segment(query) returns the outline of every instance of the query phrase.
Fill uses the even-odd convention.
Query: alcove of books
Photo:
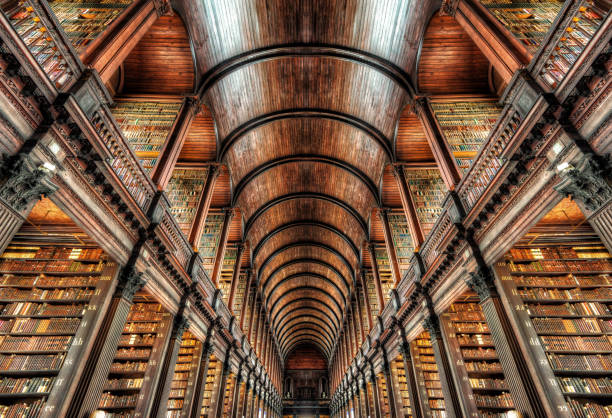
[[[88,343],[100,325],[109,294],[110,286],[118,267],[76,224],[48,199],[43,199],[34,208],[26,221],[0,257],[0,416],[55,416],[72,385],[81,375]]]
[[[516,322],[522,324],[519,328],[519,335],[545,384],[547,393],[556,405],[561,416],[612,416],[612,281],[612,257],[575,203],[566,198],[530,230],[494,267],[501,283],[509,311]]]
[[[410,347],[417,386],[417,392],[424,416],[436,418],[443,418],[447,416],[445,408],[445,402],[437,364],[435,358],[430,336],[428,332],[425,331],[420,334],[410,343]]]

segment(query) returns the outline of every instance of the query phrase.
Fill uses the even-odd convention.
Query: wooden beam
[[[207,179],[198,203],[198,207],[195,214],[194,219],[189,235],[189,241],[193,248],[197,249],[200,243],[201,237],[203,233],[213,195],[215,183],[220,173],[219,167],[215,164],[209,166],[209,171]]]
[[[394,243],[392,234],[389,223],[388,216],[388,209],[384,208],[378,210],[378,214],[381,221],[383,225],[383,229],[386,247],[390,262],[395,285],[397,285],[401,280],[401,275],[397,258],[397,255]]]
[[[211,279],[216,287],[218,283],[218,278],[220,274],[223,263],[228,240],[229,236],[229,228],[233,217],[236,211],[232,208],[224,210],[225,217],[224,222],[222,228],[219,246],[216,253],[215,262]]]

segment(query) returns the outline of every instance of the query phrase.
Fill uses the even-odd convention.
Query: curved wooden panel
[[[321,351],[326,355],[327,359],[331,359],[331,349],[327,347],[327,343],[317,334],[310,330],[303,330],[293,335],[291,339],[286,342],[284,348],[282,345],[281,348],[283,357],[286,357],[288,352],[294,347],[305,342],[315,344],[320,347]]]
[[[489,63],[487,59],[452,16],[440,16],[436,14],[431,20],[424,37],[418,70],[418,87],[420,91],[432,94],[471,93],[473,92],[481,93],[489,91],[488,76]]]
[[[275,330],[275,324],[286,316],[299,309],[308,308],[314,309],[326,315],[326,317],[334,319],[332,319],[336,329],[340,329],[340,322],[341,318],[326,304],[317,298],[312,298],[305,297],[293,300],[292,302],[284,305],[274,316],[270,315],[270,322]]]
[[[286,358],[285,363],[288,364],[291,362],[290,356],[297,354],[302,350],[304,346],[308,347],[309,346],[318,352],[322,358],[322,364],[321,369],[327,369],[327,362],[331,359],[326,356],[325,352],[319,345],[314,345],[311,341],[303,340],[297,340],[285,349],[286,354],[285,355]],[[296,351],[299,350],[299,352]]]
[[[363,172],[373,183],[378,184],[386,158],[385,151],[374,139],[363,131],[349,125],[334,120],[313,118],[292,119],[278,120],[259,127],[242,136],[234,143],[226,154],[225,161],[232,169],[232,180],[235,185],[239,184],[248,173],[267,162],[294,155],[323,155],[343,161]]]
[[[269,257],[273,253],[277,250],[293,242],[306,241],[320,241],[326,243],[344,256],[351,264],[355,269],[359,263],[358,255],[353,250],[353,246],[345,241],[346,238],[334,231],[319,226],[301,225],[296,225],[270,236],[258,249],[258,251],[253,253],[253,262],[258,265]]]
[[[177,15],[159,17],[124,61],[124,93],[177,94],[185,94],[194,92],[195,74],[193,58],[186,29],[181,18]]]
[[[310,298],[315,298],[320,300],[329,306],[335,313],[337,317],[342,317],[342,308],[335,299],[319,288],[313,287],[303,287],[301,288],[296,288],[278,298],[275,302],[274,306],[269,306],[268,309],[272,318],[274,318],[275,314],[281,310],[282,310],[283,306],[290,303],[295,300],[305,297]]]
[[[274,167],[261,174],[251,181],[243,190],[237,201],[242,210],[248,226],[250,218],[267,203],[286,195],[301,193],[317,193],[333,197],[354,209],[364,219],[368,219],[370,209],[376,205],[377,198],[358,177],[340,168],[319,162],[295,162]]]
[[[344,311],[346,304],[346,297],[335,282],[321,275],[317,275],[313,273],[303,272],[289,276],[279,283],[279,286],[276,292],[272,292],[266,296],[266,305],[272,309],[276,306],[276,302],[284,295],[290,293],[296,289],[309,288],[318,288],[325,292],[336,300],[337,305]]]
[[[328,201],[317,199],[309,199],[305,198],[284,201],[272,207],[253,222],[250,230],[245,231],[254,248],[266,237],[273,231],[283,226],[294,222],[307,221],[318,222],[332,226],[338,230],[342,231],[353,243],[357,245],[364,240],[365,233],[357,219],[353,218],[350,213],[340,206]]]
[[[304,318],[313,316],[325,322],[328,327],[331,334],[336,335],[339,329],[336,327],[336,323],[325,311],[311,307],[299,307],[297,308],[293,308],[281,316],[277,323],[272,325],[277,329],[282,329],[286,323],[295,319]]]
[[[234,56],[267,46],[297,43],[319,43],[331,45],[340,45],[359,50],[384,58],[407,70],[411,70],[416,56],[419,42],[428,18],[439,3],[432,0],[390,0],[382,2],[362,0],[350,0],[339,2],[324,0],[298,0],[289,2],[281,0],[221,0],[213,2],[186,0],[176,0],[174,5],[183,15],[193,17],[189,30],[194,42],[195,53],[198,57],[198,67],[201,73]]]
[[[283,337],[279,339],[279,346],[284,347],[287,342],[294,340],[297,336],[302,335],[305,333],[315,332],[326,344],[330,352],[333,345],[333,338],[329,336],[325,333],[323,328],[314,323],[302,322],[294,325],[290,328],[286,329],[286,333]]]
[[[298,259],[310,259],[319,260],[332,266],[338,271],[347,279],[354,277],[351,267],[347,260],[343,258],[341,254],[325,244],[314,241],[299,241],[288,245],[278,250],[261,263],[259,266],[258,277],[263,278],[268,277],[272,272],[290,261]]]
[[[306,315],[300,318],[295,318],[287,322],[282,326],[277,329],[278,336],[278,340],[282,343],[283,339],[291,334],[295,327],[300,326],[305,324],[314,325],[322,329],[322,333],[327,337],[329,341],[333,341],[335,339],[335,335],[331,331],[329,325],[327,324],[317,316],[310,315]]]
[[[287,109],[325,109],[353,116],[377,128],[388,138],[393,137],[400,110],[408,99],[408,94],[391,79],[381,73],[358,64],[331,58],[309,57],[292,57],[256,63],[238,70],[227,75],[216,83],[208,92],[206,96],[217,124],[219,138],[224,138],[235,128],[258,116]]]

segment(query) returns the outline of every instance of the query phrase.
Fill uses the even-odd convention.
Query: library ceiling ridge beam
[[[281,157],[267,162],[255,168],[245,175],[238,183],[234,189],[232,200],[232,206],[236,205],[237,200],[247,184],[248,184],[258,176],[275,167],[286,164],[306,162],[314,162],[326,164],[340,168],[346,171],[354,176],[366,186],[372,195],[376,203],[380,206],[381,198],[377,187],[373,179],[371,179],[362,171],[348,162],[330,156],[307,154],[300,154]]]
[[[357,259],[359,259],[359,250],[357,246],[343,231],[332,225],[315,220],[308,220],[304,221],[295,221],[287,223],[276,228],[272,231],[266,234],[254,247],[252,258],[255,259],[260,250],[264,247],[267,242],[276,235],[289,229],[296,227],[300,227],[307,226],[325,229],[337,235],[345,241],[351,248]]]
[[[229,149],[236,142],[244,135],[252,130],[269,123],[281,120],[302,118],[325,119],[341,122],[362,131],[382,147],[389,161],[393,162],[395,161],[392,145],[392,141],[382,132],[376,127],[361,119],[349,114],[328,109],[306,108],[294,108],[281,110],[258,116],[244,123],[229,133],[226,137],[219,141],[217,161],[224,161],[226,155]]]

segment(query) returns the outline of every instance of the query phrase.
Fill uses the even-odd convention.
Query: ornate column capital
[[[116,286],[115,294],[120,296],[132,303],[135,293],[142,289],[146,283],[142,278],[143,273],[137,271],[132,267],[125,267],[118,281],[117,288]]]
[[[29,154],[20,154],[12,158],[4,158],[5,164],[0,172],[0,176],[2,183],[0,186],[0,198],[17,212],[24,210],[29,203],[43,195],[49,195],[55,192],[58,188],[49,180],[53,177],[54,173],[50,165],[40,164],[36,164]]]
[[[470,277],[465,281],[469,288],[477,293],[481,301],[484,301],[492,296],[497,296],[497,291],[495,285],[492,279],[489,275],[485,274],[479,269],[475,272],[470,272],[469,275]]]
[[[436,314],[431,312],[423,321],[423,326],[429,333],[432,341],[438,338],[441,338],[441,330],[439,320]]]
[[[612,197],[612,188],[609,178],[609,167],[601,167],[599,163],[595,161],[591,155],[585,155],[575,166],[570,164],[559,164],[564,167],[559,170],[559,175],[563,181],[554,188],[560,193],[566,196],[570,196],[574,199],[581,201],[588,210],[594,212],[606,204]]]

